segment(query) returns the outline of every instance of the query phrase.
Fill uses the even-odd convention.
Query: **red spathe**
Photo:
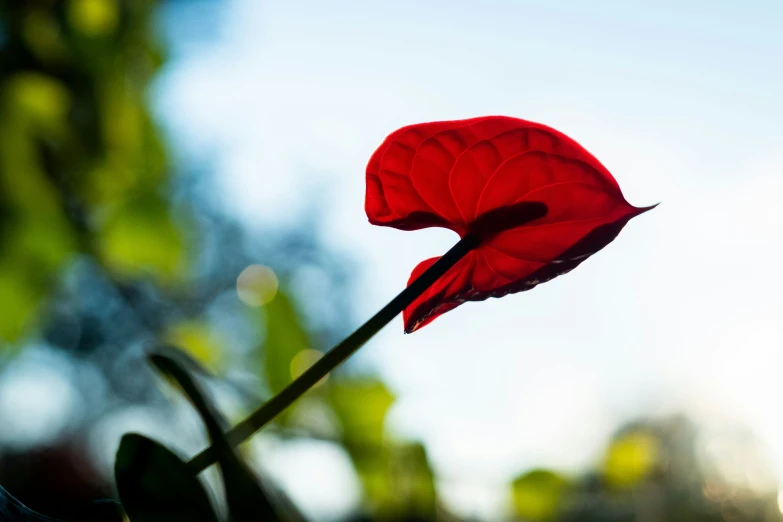
[[[403,311],[405,331],[410,333],[466,301],[475,301],[530,289],[570,270],[613,240],[629,219],[653,207],[636,208],[625,200],[615,179],[599,161],[572,139],[547,126],[511,117],[488,116],[471,119],[425,123],[404,127],[389,135],[371,157],[367,167],[365,208],[370,223],[407,230],[437,226],[452,229],[462,237],[468,234],[476,235],[480,224],[480,244]],[[523,206],[527,203],[545,204],[545,216],[518,225],[512,218],[513,213],[502,211]],[[422,262],[414,269],[410,280],[415,279],[438,259],[432,258]]]

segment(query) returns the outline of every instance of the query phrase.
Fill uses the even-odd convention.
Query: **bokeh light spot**
[[[604,477],[610,485],[617,487],[630,487],[637,484],[649,476],[658,461],[660,450],[660,442],[654,435],[641,431],[629,433],[620,437],[611,443],[606,453],[604,465]]]
[[[71,25],[83,34],[90,37],[106,36],[112,34],[118,26],[119,20],[118,6],[116,0],[72,0],[68,14]]]
[[[515,512],[517,516],[525,520],[542,522],[554,519],[558,510],[563,497],[568,487],[568,481],[560,475],[548,470],[538,469],[529,472],[515,479],[512,484],[512,499]]]
[[[263,265],[250,265],[241,272],[237,280],[237,293],[240,300],[250,306],[256,307],[261,306],[271,301],[277,293],[279,283],[277,277],[272,269]]]

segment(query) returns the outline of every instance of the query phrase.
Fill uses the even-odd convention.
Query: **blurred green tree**
[[[167,197],[172,184],[166,151],[147,104],[147,85],[162,63],[162,52],[152,27],[154,1],[86,0],[13,2],[5,0],[0,8],[4,36],[0,54],[0,211],[2,218],[0,241],[0,291],[4,297],[0,307],[0,340],[14,342],[30,331],[65,267],[78,255],[89,256],[113,278],[125,282],[145,275],[167,285],[183,278],[187,267],[182,228],[183,215],[176,224]]]
[[[165,62],[158,17],[158,0],[0,0],[0,296],[0,380],[15,372],[15,355],[53,351],[67,357],[62,367],[82,400],[69,421],[67,434],[48,448],[31,447],[22,441],[0,449],[0,481],[32,507],[58,516],[91,497],[111,495],[110,483],[87,457],[91,437],[108,413],[116,414],[128,407],[171,409],[142,357],[145,349],[163,340],[180,345],[212,370],[229,373],[248,368],[239,380],[256,379],[250,386],[231,385],[238,390],[252,389],[253,405],[268,392],[291,375],[290,363],[269,370],[247,363],[261,353],[272,360],[277,353],[272,341],[281,331],[281,342],[288,343],[294,304],[302,293],[329,305],[333,313],[312,320],[306,348],[315,353],[341,336],[351,324],[347,297],[351,265],[348,259],[324,246],[317,231],[317,211],[286,229],[249,231],[214,200],[209,166],[175,162],[150,107],[150,83]],[[243,302],[240,274],[260,262],[283,284],[295,288],[303,275],[320,278],[318,288],[279,293],[276,304],[258,309],[264,302]],[[57,472],[42,474],[42,466]]]
[[[0,345],[6,360],[20,349],[32,349],[40,342],[98,368],[108,393],[101,397],[94,396],[95,381],[77,381],[89,412],[66,441],[48,451],[47,467],[61,471],[41,482],[41,469],[33,464],[38,448],[23,454],[0,452],[1,461],[14,463],[0,480],[33,508],[63,516],[79,499],[110,494],[84,457],[82,443],[106,412],[141,403],[169,409],[145,365],[140,348],[163,340],[182,347],[210,370],[225,374],[246,367],[258,378],[259,386],[234,385],[251,406],[288,384],[351,326],[347,296],[351,263],[319,242],[315,213],[291,228],[251,234],[211,199],[208,167],[188,174],[171,162],[168,147],[150,109],[148,88],[166,58],[155,28],[156,0],[1,0],[0,5],[0,287]],[[324,437],[324,430],[307,411],[322,410],[334,421],[325,434],[348,450],[367,493],[364,510],[377,520],[433,519],[436,509],[434,478],[422,446],[388,438],[384,417],[395,396],[375,378],[335,375],[311,393],[277,422],[284,437]],[[308,299],[328,303],[331,314],[306,315],[296,291],[300,273],[321,278],[321,296],[306,288]],[[90,477],[91,487],[72,480],[77,475]]]
[[[714,455],[705,454],[703,435],[693,423],[682,415],[659,419],[646,419],[630,423],[620,428],[608,443],[599,466],[580,477],[567,477],[552,471],[540,470],[522,475],[512,486],[512,496],[517,519],[527,521],[594,522],[634,522],[639,520],[661,522],[771,522],[781,520],[775,480],[762,480],[771,477],[770,463],[758,454],[759,444],[752,436],[731,437],[729,442],[747,458],[742,462],[734,462],[734,476],[720,471],[728,455],[725,451]]]

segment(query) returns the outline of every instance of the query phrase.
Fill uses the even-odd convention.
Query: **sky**
[[[226,2],[174,2],[165,13],[167,28],[179,43],[155,90],[155,102],[183,157],[214,162],[220,186],[215,196],[249,224],[287,224],[315,200],[325,211],[321,233],[358,260],[355,324],[369,317],[403,288],[412,268],[423,259],[444,253],[457,239],[452,232],[438,229],[410,232],[371,226],[364,215],[364,173],[368,158],[389,132],[409,123],[502,114],[544,123],[576,139],[613,173],[631,204],[661,206],[629,223],[616,241],[571,273],[523,294],[463,305],[412,335],[403,335],[401,318],[390,325],[360,352],[357,363],[382,373],[398,395],[389,428],[400,436],[424,441],[442,482],[441,493],[463,514],[491,515],[505,502],[497,487],[528,466],[550,466],[570,473],[594,463],[612,429],[636,415],[685,411],[708,424],[730,419],[749,425],[771,447],[783,472],[783,357],[780,353],[783,304],[783,257],[781,193],[783,189],[783,71],[778,64],[783,51],[783,4],[776,2],[640,2],[414,1],[233,0]],[[339,469],[340,456],[310,447],[294,468],[302,472],[326,459]],[[356,499],[349,494],[325,497],[320,508],[338,510]]]

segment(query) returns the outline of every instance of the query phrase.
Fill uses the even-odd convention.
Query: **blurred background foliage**
[[[210,165],[195,167],[173,161],[167,139],[150,108],[150,85],[167,58],[156,19],[159,2],[151,0],[1,0],[0,5],[0,396],[0,483],[32,508],[61,517],[77,511],[90,499],[112,496],[111,460],[121,433],[129,429],[152,432],[191,454],[204,446],[203,434],[192,432],[193,422],[144,364],[144,351],[162,341],[180,346],[214,375],[201,375],[235,420],[292,381],[354,324],[349,303],[352,261],[320,240],[317,210],[288,227],[249,231],[212,199]],[[592,469],[577,475],[549,469],[524,470],[506,487],[508,520],[532,521],[779,521],[776,484],[768,478],[764,453],[747,454],[757,444],[745,435],[725,439],[736,446],[739,466],[729,470],[698,451],[699,430],[685,418],[642,420],[620,428]],[[459,521],[438,495],[438,478],[428,462],[427,447],[389,432],[385,420],[396,396],[379,378],[349,368],[324,380],[262,435],[277,440],[317,440],[339,447],[351,460],[363,494],[350,521]]]

